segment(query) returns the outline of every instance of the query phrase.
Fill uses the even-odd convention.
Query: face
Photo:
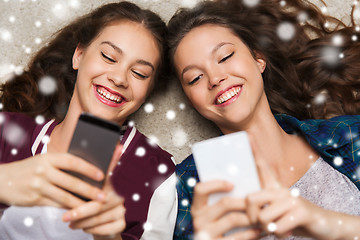
[[[106,27],[92,43],[86,48],[77,47],[73,57],[73,68],[78,70],[78,74],[73,96],[71,101],[70,108],[80,113],[85,111],[97,116],[122,124],[128,116],[137,110],[143,104],[153,85],[156,70],[160,60],[160,52],[156,41],[152,34],[140,24],[128,21],[122,21]]]
[[[242,130],[261,109],[262,105],[266,105],[266,99],[263,87],[263,82],[261,74],[265,68],[265,62],[262,58],[255,59],[245,44],[234,34],[227,28],[214,25],[204,25],[193,29],[182,39],[177,48],[174,55],[174,61],[177,73],[185,93],[192,104],[198,111],[202,115],[217,124],[222,131],[226,133]]]

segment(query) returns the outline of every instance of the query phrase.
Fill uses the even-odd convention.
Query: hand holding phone
[[[206,181],[218,179],[226,180],[234,184],[234,190],[228,193],[220,193],[211,195],[209,199],[209,205],[213,204],[226,195],[234,197],[244,197],[250,193],[258,191],[261,189],[256,167],[252,153],[251,147],[249,143],[247,133],[242,131],[210,139],[200,142],[194,144],[192,148],[193,153],[200,180],[201,181]]]

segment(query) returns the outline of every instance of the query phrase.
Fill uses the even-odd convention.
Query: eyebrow
[[[121,54],[123,54],[123,51],[117,46],[113,43],[109,41],[104,41],[100,43],[102,44],[100,45],[105,44],[106,44],[110,46],[116,51]],[[152,70],[155,71],[155,69],[154,65],[147,61],[142,59],[138,59],[137,61],[136,59],[136,63],[143,65],[145,65],[151,67]]]
[[[212,55],[217,51],[223,46],[228,44],[233,45],[235,44],[228,42],[222,42],[220,43],[214,47],[212,51],[211,52]],[[192,69],[192,68],[196,68],[198,66],[194,65],[190,65],[186,66],[183,70],[181,74],[181,78],[183,79],[183,76],[185,73],[186,72]]]

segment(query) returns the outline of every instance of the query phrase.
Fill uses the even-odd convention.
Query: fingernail
[[[96,179],[101,180],[103,179],[103,173],[100,171],[99,170],[96,174]]]
[[[106,200],[105,199],[105,194],[103,192],[99,192],[101,193],[98,193],[97,198],[97,200],[102,201]]]
[[[71,217],[70,217],[69,213],[65,213],[63,216],[63,221],[66,222],[70,221]]]

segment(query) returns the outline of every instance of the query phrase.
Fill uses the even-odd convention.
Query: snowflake
[[[149,113],[153,112],[154,108],[153,104],[149,103],[147,103],[144,107],[144,109],[146,113]]]
[[[33,218],[29,217],[25,217],[23,222],[26,227],[31,227],[32,226],[34,222]]]
[[[326,64],[329,66],[336,66],[339,62],[339,57],[341,53],[339,48],[331,46],[327,46],[322,49],[321,55],[324,62]]]
[[[176,112],[172,110],[170,110],[166,112],[166,116],[168,120],[174,120],[176,116]]]
[[[292,23],[288,22],[284,22],[280,24],[279,25],[277,28],[277,34],[280,39],[284,41],[288,41],[292,39],[295,35],[295,28]]]
[[[334,46],[340,46],[342,45],[344,40],[343,41],[343,36],[342,36],[338,34],[332,37],[332,42]]]
[[[137,193],[133,194],[132,197],[133,201],[137,201],[136,202],[140,200],[140,195]]]
[[[341,166],[343,163],[343,159],[340,157],[335,157],[333,160],[334,165],[337,166]]]
[[[196,184],[196,179],[192,177],[190,177],[189,179],[188,177],[187,184],[189,187],[194,187]]]
[[[267,225],[267,230],[270,232],[275,232],[277,230],[277,226],[276,223],[272,222]]]
[[[45,120],[44,116],[40,115],[39,115],[35,117],[35,122],[40,125],[44,123],[45,121]]]
[[[250,8],[254,7],[259,4],[260,0],[243,0],[243,4],[248,7]]]
[[[158,169],[159,173],[163,174],[167,172],[168,169],[166,165],[164,164],[160,164],[158,167]]]
[[[189,205],[189,201],[187,199],[183,199],[181,202],[182,206],[187,207]]]
[[[184,146],[187,142],[188,141],[188,137],[185,131],[181,129],[178,129],[174,131],[173,137],[172,139],[173,143],[176,147],[180,147]]]
[[[146,152],[145,148],[143,147],[138,147],[136,150],[135,155],[139,157],[141,157],[145,156]]]
[[[45,76],[41,78],[38,83],[39,89],[40,92],[44,95],[49,95],[54,94],[57,89],[57,84],[55,79],[49,76]]]
[[[146,222],[143,224],[143,228],[145,231],[149,231],[153,229],[152,224],[148,222]]]

